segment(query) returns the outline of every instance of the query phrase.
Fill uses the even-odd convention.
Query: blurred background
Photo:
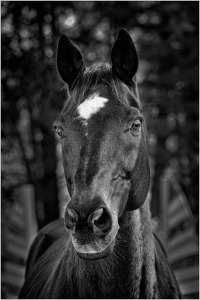
[[[67,95],[56,69],[56,44],[61,33],[65,33],[79,46],[88,65],[97,62],[108,62],[110,58],[110,50],[120,28],[125,27],[134,39],[139,57],[138,79],[140,96],[142,102],[147,123],[148,135],[147,139],[152,173],[151,203],[152,213],[157,222],[157,229],[163,242],[185,298],[198,298],[198,249],[199,171],[198,164],[199,142],[198,101],[199,89],[199,1],[163,1],[115,1],[97,1],[36,2],[1,1],[1,53],[2,57],[1,80],[1,115],[2,119],[1,144],[2,171],[1,175],[2,191],[1,209],[2,298],[16,298],[24,278],[25,262],[30,244],[38,230],[56,218],[61,217],[68,198],[62,166],[61,150],[51,126],[61,110]]]

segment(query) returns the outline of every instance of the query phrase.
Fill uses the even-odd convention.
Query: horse
[[[182,298],[174,275],[167,260],[166,253],[154,231],[151,217],[148,194],[150,183],[150,170],[145,136],[146,132],[145,123],[137,87],[136,74],[138,67],[138,57],[134,43],[128,32],[122,28],[119,32],[111,51],[111,64],[98,64],[86,67],[81,53],[78,47],[64,34],[59,39],[57,51],[57,67],[62,80],[69,86],[69,96],[60,115],[53,125],[62,145],[63,163],[67,187],[69,191],[70,199],[67,203],[63,218],[55,221],[46,226],[39,232],[32,245],[27,262],[25,281],[18,298],[112,298],[126,299],[131,298]]]

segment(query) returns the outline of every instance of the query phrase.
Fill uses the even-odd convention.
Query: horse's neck
[[[148,199],[141,208],[127,214],[127,218],[125,226],[121,228],[122,233],[121,236],[121,248],[120,246],[116,248],[116,251],[120,251],[117,249],[124,249],[121,251],[126,251],[125,256],[129,258],[129,264],[128,268],[130,269],[129,278],[128,284],[131,289],[132,298],[154,298],[155,296],[156,279],[155,270],[155,259],[154,242],[151,217]],[[124,246],[124,241],[126,241]],[[144,282],[144,286],[142,285]]]
[[[143,245],[142,234],[141,213],[139,209],[130,213],[127,213],[126,218],[125,224],[120,228],[119,233],[117,237],[117,241],[116,246],[113,254],[120,258],[120,253],[123,259],[119,260],[119,269],[120,276],[119,281],[123,279],[124,281],[124,289],[128,292],[127,298],[131,297],[132,298],[139,298],[140,293],[140,289],[141,273],[143,262]]]
[[[143,259],[142,274],[141,289],[140,298],[157,298],[156,291],[157,284],[156,280],[155,259],[155,248],[153,232],[152,225],[151,215],[149,205],[149,201],[145,201],[144,205],[142,206],[140,210],[141,214],[141,227],[143,246]]]

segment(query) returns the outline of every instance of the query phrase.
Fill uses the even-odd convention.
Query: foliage
[[[140,64],[138,77],[141,97],[147,119],[149,149],[154,165],[154,177],[152,190],[153,196],[152,208],[154,213],[159,213],[159,197],[158,182],[163,170],[167,165],[172,164],[191,205],[193,212],[197,217],[198,205],[198,54],[198,2],[160,2],[156,1],[104,2],[99,1],[35,2],[28,1],[20,2],[2,2],[2,158],[3,162],[2,175],[2,191],[5,201],[12,199],[12,192],[14,188],[24,182],[31,182],[35,185],[36,197],[37,216],[40,227],[58,216],[58,191],[56,176],[56,145],[52,129],[52,123],[56,118],[63,104],[66,94],[58,77],[55,64],[56,56],[56,46],[59,35],[64,32],[75,41],[83,52],[87,64],[99,61],[109,61],[110,48],[117,33],[121,27],[127,28],[136,43],[140,59]]]

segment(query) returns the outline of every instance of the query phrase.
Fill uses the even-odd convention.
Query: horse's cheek
[[[129,191],[130,187],[130,183],[126,180],[122,180],[116,183],[112,189],[113,191],[111,198],[111,209],[115,211],[119,217],[124,212],[128,198]]]
[[[141,136],[136,137],[132,137],[132,135],[130,135],[129,138],[129,140],[124,141],[125,146],[123,149],[122,153],[120,153],[120,157],[123,158],[125,167],[130,171],[133,171],[136,161],[138,157],[139,149],[141,141]]]
[[[74,143],[72,143],[66,140],[67,141],[63,141],[62,146],[62,153],[64,165],[64,168],[68,170],[68,171],[72,177],[74,176],[77,168],[79,159],[80,151],[79,146]]]

